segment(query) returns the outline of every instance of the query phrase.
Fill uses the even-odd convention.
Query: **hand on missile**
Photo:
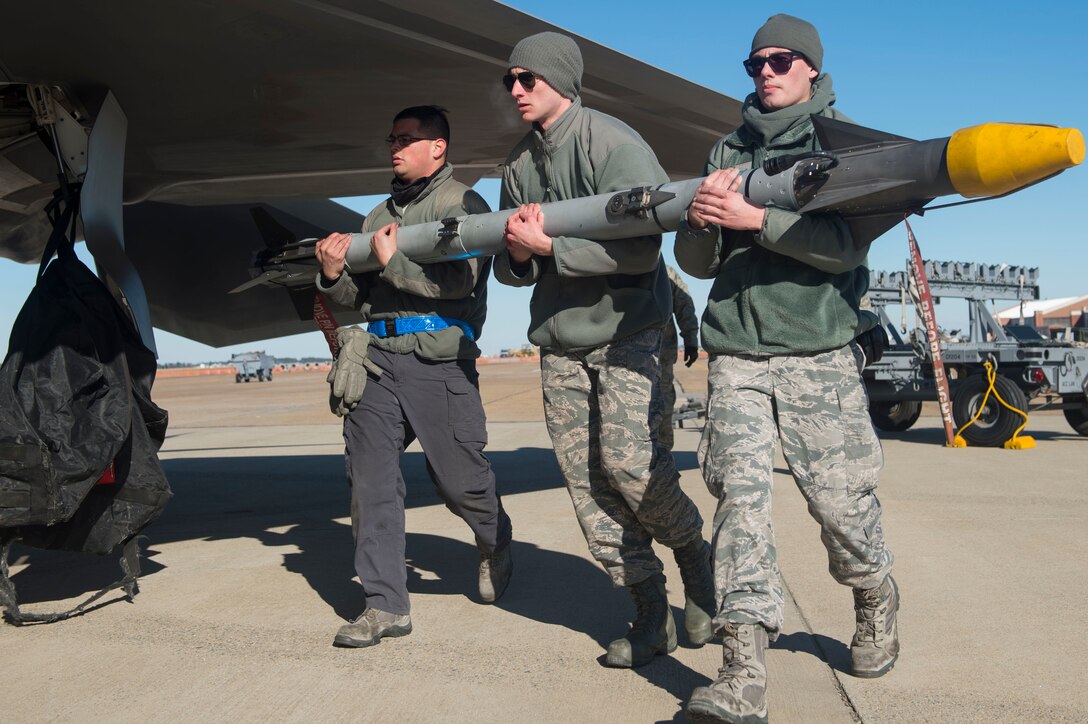
[[[318,241],[315,247],[315,256],[321,267],[321,273],[326,279],[335,280],[341,275],[346,266],[346,254],[353,238],[350,234],[334,233]]]
[[[521,205],[518,211],[508,217],[504,233],[504,241],[511,258],[516,262],[525,264],[533,255],[552,256],[552,239],[543,232],[543,212],[539,203]]]
[[[695,194],[687,216],[688,225],[694,229],[702,229],[711,223],[728,229],[758,231],[762,228],[766,211],[764,207],[751,202],[739,191],[742,181],[739,170],[735,168],[714,170],[700,185]]]
[[[341,417],[345,416],[357,406],[363,394],[367,380],[368,371],[379,378],[383,371],[367,357],[370,334],[357,326],[340,327],[336,334],[339,351],[326,380],[331,384],[330,397],[330,408],[333,413]]]
[[[699,352],[698,345],[694,345],[684,344],[684,356],[683,358],[685,367],[691,367],[698,358]]]
[[[373,233],[370,243],[373,257],[379,264],[384,269],[393,255],[397,250],[397,229],[398,227],[396,223],[389,223]]]

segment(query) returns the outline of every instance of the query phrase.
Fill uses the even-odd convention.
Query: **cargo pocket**
[[[840,423],[844,439],[844,469],[847,489],[858,495],[876,488],[883,463],[882,451],[869,415],[864,388],[847,381],[838,391],[841,414]]]
[[[445,379],[447,393],[448,419],[456,441],[464,443],[487,443],[487,435],[485,418],[478,390],[467,378],[456,376]]]

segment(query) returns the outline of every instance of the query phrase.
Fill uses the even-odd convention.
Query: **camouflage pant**
[[[658,437],[661,444],[664,448],[671,452],[674,445],[673,415],[676,399],[674,367],[677,361],[678,349],[675,333],[671,337],[671,345],[667,335],[663,343],[660,358],[662,407],[663,412],[658,429]]]
[[[883,456],[867,411],[867,399],[858,370],[858,354],[852,345],[818,355],[759,358],[743,355],[716,355],[710,360],[708,419],[698,453],[707,487],[719,500],[713,524],[714,571],[719,613],[714,622],[761,623],[774,634],[783,626],[783,596],[771,522],[771,493],[776,437],[780,438],[784,457],[813,517],[821,524],[821,539],[828,552],[830,574],[839,582],[858,589],[879,585],[891,570],[893,557],[884,544],[880,505],[875,493]]]
[[[694,503],[682,492],[672,456],[658,445],[655,432],[660,419],[659,364],[660,329],[649,329],[589,351],[562,354],[542,349],[541,364],[545,415],[555,452],[581,527],[593,557],[602,564],[616,585],[630,586],[662,571],[662,564],[651,549],[652,540],[674,549],[701,538],[702,519]]]

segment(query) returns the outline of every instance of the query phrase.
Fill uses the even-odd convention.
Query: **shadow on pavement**
[[[285,555],[285,567],[304,576],[339,615],[347,617],[358,604],[358,585],[352,583],[352,545],[350,528],[335,521],[348,516],[350,495],[342,455],[256,456],[164,459],[163,466],[175,495],[160,519],[144,530],[149,546],[185,540],[224,540],[250,537],[270,546],[294,545],[303,553]],[[13,576],[21,604],[72,598],[99,589],[120,577],[117,557],[32,549],[18,544],[12,547],[11,562],[30,564]],[[502,496],[560,487],[563,483],[551,448],[523,448],[489,453]],[[424,454],[410,451],[401,457],[407,487],[405,508],[442,504],[427,474]],[[142,576],[149,576],[164,568],[153,560],[154,551],[146,549]],[[296,560],[314,555],[315,560],[328,559],[331,563],[311,566]]]
[[[896,440],[906,443],[930,445],[940,447],[945,447],[945,439],[944,430],[938,419],[933,425],[914,427],[908,430],[900,432],[877,431],[880,440]],[[1072,440],[1086,440],[1071,428],[1067,431],[1032,430],[1030,422],[1027,428],[1020,435],[1032,437],[1039,441]]]
[[[835,670],[847,674],[851,674],[851,663],[849,647],[838,640],[822,635],[801,631],[781,635],[769,645],[771,649],[785,650],[796,653],[804,653],[812,655],[828,664]]]
[[[51,601],[59,601],[88,595],[122,578],[123,574],[120,564],[120,548],[113,554],[102,556],[61,551],[47,551],[13,545],[10,563],[31,563],[26,569],[12,576],[12,580],[17,589],[19,605]],[[152,558],[157,552],[149,548],[143,548],[141,558],[141,579],[166,568]],[[120,590],[108,594],[84,613],[89,612],[124,595]],[[49,610],[61,610],[70,607],[58,605]]]
[[[283,566],[301,577],[342,619],[354,618],[360,611],[362,592],[354,578],[352,537],[348,518],[350,497],[342,455],[260,456],[168,459],[163,463],[175,495],[160,519],[144,531],[150,546],[143,564],[145,577],[165,568],[153,560],[154,546],[178,541],[252,538],[269,547],[284,547]],[[513,520],[515,574],[509,589],[496,606],[528,619],[566,628],[592,638],[603,650],[609,641],[623,634],[635,611],[627,592],[614,588],[606,574],[595,564],[579,556],[548,550],[518,539],[518,520]],[[103,587],[119,577],[116,558],[31,549],[19,546],[13,548],[12,561],[30,564],[13,577],[23,604],[72,598]],[[406,541],[409,592],[413,594],[454,595],[476,599],[478,556],[475,546],[445,537],[408,530]],[[524,448],[488,453],[503,497],[561,487],[563,482],[551,448]],[[665,655],[636,672],[682,701],[708,678]],[[424,454],[410,451],[401,458],[406,487],[406,509],[442,504],[427,474]],[[682,611],[674,610],[678,628],[682,627]],[[674,593],[681,590],[678,580],[669,586]]]

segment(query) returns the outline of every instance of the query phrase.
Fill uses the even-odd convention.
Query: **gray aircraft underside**
[[[98,143],[92,134],[88,172],[106,192],[84,195],[86,228],[107,229],[101,242],[86,236],[100,266],[120,285],[138,313],[140,291],[132,287],[133,270],[142,279],[147,311],[155,326],[207,344],[220,346],[312,330],[283,289],[260,288],[234,296],[227,292],[249,276],[255,253],[267,248],[251,213],[260,207],[298,238],[359,229],[361,216],[327,199],[386,192],[391,176],[385,138],[394,113],[405,106],[434,103],[449,109],[452,127],[451,156],[459,179],[469,184],[495,172],[526,129],[500,82],[512,45],[524,36],[556,27],[491,0],[326,0],[178,0],[174,2],[61,0],[43,8],[32,3],[5,3],[0,33],[0,255],[22,262],[38,261],[50,229],[42,212],[56,187],[57,165],[27,99],[28,84],[43,86],[83,132],[109,116]],[[585,61],[584,102],[629,123],[649,142],[673,180],[698,175],[711,144],[739,124],[739,102],[577,36]],[[356,321],[345,312],[340,323]]]

